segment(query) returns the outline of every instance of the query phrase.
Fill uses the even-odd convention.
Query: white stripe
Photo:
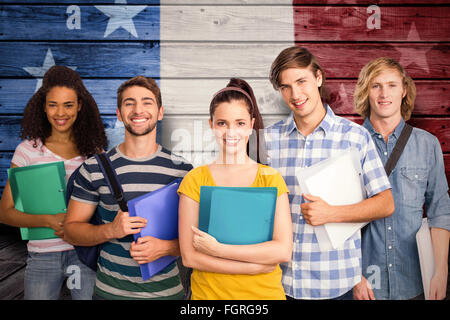
[[[203,6],[160,6],[160,29],[161,41],[178,41],[182,40],[187,41],[283,41],[294,42],[293,16],[294,10],[291,6]]]
[[[136,261],[131,258],[127,258],[115,255],[112,255],[102,250],[100,256],[105,259],[119,265],[133,267],[139,267],[139,265]],[[122,245],[123,248],[128,251],[130,246],[128,246],[128,249],[124,248],[126,247]]]
[[[273,61],[282,50],[293,45],[293,42],[273,43],[219,43],[221,42],[207,43],[162,42],[160,50],[161,54],[161,78],[198,78],[202,77],[207,78],[225,78],[236,77],[268,79],[270,67]]]
[[[181,170],[153,165],[144,165],[146,166],[140,164],[136,165],[128,165],[122,166],[116,169],[116,172],[118,175],[126,173],[150,173],[154,174],[156,172],[162,174],[173,176],[181,176],[185,174],[185,170]],[[170,157],[166,157],[169,158],[170,160]]]
[[[99,270],[103,273],[114,278],[120,279],[124,279],[134,283],[145,283],[142,279],[142,277],[130,277],[128,276],[126,277],[119,273],[114,271],[112,271],[105,267],[101,266],[99,266]],[[151,282],[156,282],[164,280],[175,276],[179,274],[178,267],[176,267],[169,271],[168,273],[155,275],[155,276],[151,278]]]
[[[132,292],[115,288],[101,282],[97,278],[96,282],[96,286],[100,289],[106,292],[117,296],[133,298],[152,298],[165,297],[180,293],[184,290],[181,284],[175,287],[169,289],[156,292]]]
[[[160,0],[160,5],[171,5],[180,4],[184,5],[188,4],[192,4],[196,5],[201,4],[210,4],[213,2],[214,4],[233,5],[251,5],[255,4],[278,5],[287,5],[292,6],[292,0],[213,0],[215,1],[209,0]]]

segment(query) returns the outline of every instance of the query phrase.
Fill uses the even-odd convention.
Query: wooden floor
[[[26,241],[21,240],[18,229],[5,226],[0,224],[0,300],[22,300],[24,296],[24,277],[27,255]],[[70,293],[64,284],[59,298],[63,300],[71,300]]]
[[[0,300],[12,300],[23,299],[23,292],[24,286],[23,282],[27,256],[26,241],[21,241],[18,233],[18,229],[14,228],[10,228],[2,225],[0,228]]]

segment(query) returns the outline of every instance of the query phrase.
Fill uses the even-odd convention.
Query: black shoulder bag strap
[[[124,198],[124,194],[121,186],[117,176],[113,168],[109,158],[106,153],[102,153],[96,155],[97,160],[100,160],[101,164],[100,168],[101,168],[104,176],[107,181],[109,187],[121,210],[127,213],[128,209],[127,203]]]
[[[385,170],[388,178],[392,171],[395,167],[405,147],[413,128],[412,126],[406,123],[396,143],[392,152],[385,165]]]

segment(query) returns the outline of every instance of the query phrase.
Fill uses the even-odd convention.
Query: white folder
[[[306,168],[297,168],[296,174],[302,193],[309,194],[320,197],[330,205],[346,205],[358,203],[367,198],[362,176],[362,171],[358,149],[350,148],[337,155]],[[364,222],[362,223],[329,223],[319,226],[314,226],[314,231],[319,243],[320,251],[326,251],[344,247],[344,242],[368,223]]]
[[[423,218],[421,227],[416,234],[416,239],[418,251],[421,272],[425,298],[427,301],[429,298],[430,286],[431,280],[434,274],[435,265],[434,258],[434,252],[432,244],[431,234],[427,219],[428,218]]]

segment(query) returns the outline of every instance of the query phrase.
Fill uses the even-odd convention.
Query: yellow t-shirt
[[[242,274],[238,275],[225,274],[206,272],[194,269],[191,278],[192,300],[256,300],[260,299],[269,300],[285,300],[285,295],[281,281],[282,273],[280,267],[277,265],[274,271],[265,274],[249,275]],[[196,168],[190,171],[183,179],[178,190],[178,194],[182,193],[195,201],[200,202],[200,186],[216,186],[208,166],[204,165]],[[259,163],[256,178],[250,187],[277,187],[278,191],[278,196],[289,191],[280,173],[274,169]]]

